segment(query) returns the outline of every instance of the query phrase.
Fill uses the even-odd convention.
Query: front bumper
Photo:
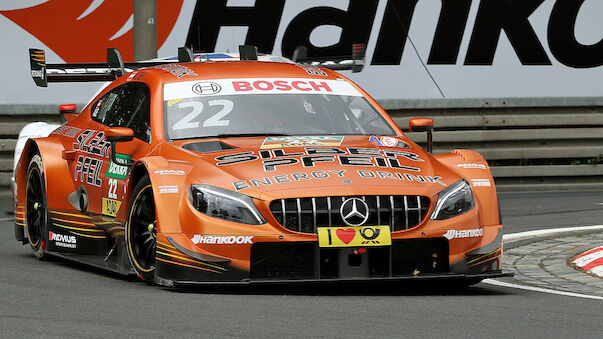
[[[187,260],[182,256],[183,250],[173,239],[169,239],[176,247],[171,249],[162,245],[157,251],[156,282],[161,285],[169,286],[193,284],[235,284],[321,282],[386,281],[433,279],[446,279],[477,280],[489,277],[507,276],[511,274],[500,270],[501,251],[486,256],[486,261],[477,265],[469,264],[475,260],[474,256],[466,255],[459,261],[455,261],[450,254],[451,243],[444,237],[427,238],[392,239],[392,246],[371,247],[320,248],[316,241],[270,242],[257,242],[247,248],[248,258],[242,261],[246,265],[242,267],[234,259],[211,257],[205,257],[206,260],[194,260],[189,256]],[[480,254],[478,258],[485,257]],[[175,255],[166,256],[171,253]]]
[[[269,220],[266,224],[249,226],[212,218],[200,214],[187,205],[180,212],[179,220],[187,220],[174,232],[158,232],[155,277],[160,285],[211,283],[215,284],[269,282],[330,282],[368,280],[372,281],[418,279],[425,277],[432,279],[480,279],[480,274],[500,274],[502,267],[502,225],[481,225],[477,209],[448,220],[426,220],[419,226],[407,230],[391,232],[391,246],[320,247],[318,234],[295,232],[283,228],[271,215],[269,210],[260,212]]]

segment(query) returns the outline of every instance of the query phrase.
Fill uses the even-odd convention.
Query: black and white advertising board
[[[343,72],[377,99],[497,98],[524,97],[546,98],[603,96],[603,0],[348,0],[158,0],[158,9],[168,8],[175,13],[172,20],[160,11],[157,19],[164,37],[159,39],[159,57],[174,56],[178,47],[184,45],[205,51],[236,51],[240,43],[257,45],[260,52],[290,57],[296,46],[307,45],[309,56],[333,56],[350,54],[352,43],[367,43],[366,65],[362,73]],[[98,86],[91,84],[55,84],[47,89],[37,89],[29,76],[27,49],[33,47],[46,49],[48,62],[102,61],[105,55],[85,55],[88,60],[72,60],[79,55],[67,49],[81,49],[79,42],[67,33],[57,38],[69,41],[69,48],[54,42],[46,33],[38,33],[33,22],[51,19],[32,15],[43,6],[47,15],[63,15],[63,23],[84,24],[85,20],[105,15],[110,25],[83,26],[103,49],[120,43],[127,47],[132,37],[131,1],[103,0],[26,0],[17,2],[0,0],[1,81],[0,104],[85,102]],[[71,1],[76,8],[69,15],[55,12]],[[108,8],[123,14],[117,19],[107,16]],[[48,24],[45,29],[52,31],[56,27]]]

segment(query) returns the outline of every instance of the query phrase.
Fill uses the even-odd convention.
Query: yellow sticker
[[[169,100],[168,103],[168,107],[170,107],[179,102],[183,100],[184,99],[172,99],[174,100]]]
[[[341,247],[386,246],[391,245],[391,235],[389,226],[359,226],[355,227],[322,227],[318,228],[319,247]]]
[[[106,198],[102,198],[102,214],[108,216],[115,217],[117,214],[121,205],[121,201]]]

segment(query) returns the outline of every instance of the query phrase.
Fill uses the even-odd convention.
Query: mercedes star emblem
[[[364,224],[368,219],[369,215],[369,210],[368,206],[362,199],[356,198],[350,198],[342,202],[340,209],[340,214],[343,220],[347,225],[352,226],[360,226]]]

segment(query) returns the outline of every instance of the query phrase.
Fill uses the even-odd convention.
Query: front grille
[[[317,227],[346,226],[340,214],[341,203],[352,196],[337,196],[332,197],[291,198],[274,200],[270,204],[270,209],[274,217],[281,225],[290,230],[307,233],[317,233]],[[397,196],[353,196],[365,201],[369,208],[369,218],[362,226],[389,225],[392,231],[406,230],[419,224],[426,215],[429,208],[429,198],[424,196],[395,195]]]

